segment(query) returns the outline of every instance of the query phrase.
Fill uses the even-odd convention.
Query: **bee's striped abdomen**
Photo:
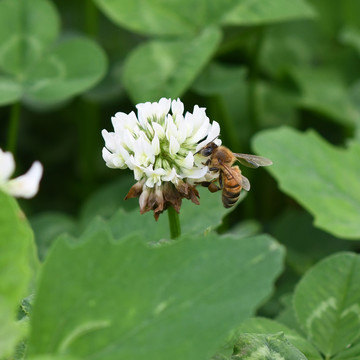
[[[234,206],[238,199],[242,188],[240,184],[233,178],[229,180],[226,176],[223,179],[223,184],[222,201],[225,208],[229,208],[233,206]]]

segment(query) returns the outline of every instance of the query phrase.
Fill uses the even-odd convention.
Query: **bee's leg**
[[[196,184],[200,184],[200,185],[208,188],[210,192],[216,192],[220,190],[220,187],[215,184],[215,182],[206,181],[202,181],[204,182],[200,182]]]
[[[219,176],[219,189],[223,189],[223,183],[222,176]]]
[[[207,161],[202,163],[203,165],[208,166],[211,162],[210,158],[209,160],[208,158]]]
[[[221,188],[213,182],[211,182],[208,187],[209,191],[213,193],[219,191]]]

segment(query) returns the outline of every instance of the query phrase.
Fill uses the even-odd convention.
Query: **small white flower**
[[[103,158],[109,168],[128,168],[134,171],[134,177],[140,184],[128,194],[127,198],[141,195],[140,200],[140,206],[143,212],[155,207],[162,210],[167,208],[166,202],[170,195],[168,194],[158,195],[164,184],[167,191],[172,188],[170,184],[178,190],[184,191],[187,195],[181,194],[180,199],[184,197],[194,199],[197,192],[193,185],[202,181],[209,181],[209,176],[215,179],[219,174],[208,174],[208,168],[203,163],[207,160],[197,151],[213,141],[219,146],[222,142],[217,138],[220,133],[220,128],[217,122],[210,123],[209,119],[206,115],[205,109],[195,105],[193,113],[187,112],[184,116],[184,106],[180,99],[174,100],[163,98],[158,102],[151,103],[149,102],[137,104],[137,117],[134,112],[127,114],[118,111],[112,119],[114,131],[110,132],[103,130],[102,134],[106,144],[103,150]],[[165,203],[158,206],[159,199],[163,199]],[[156,205],[150,206],[149,201],[155,201]],[[175,208],[179,208],[178,204],[172,204]],[[155,187],[157,193],[155,197]]]
[[[15,162],[13,156],[10,152],[5,152],[0,149],[0,190],[1,190],[15,197],[31,198],[38,192],[39,184],[43,172],[43,168],[40,162],[36,161],[34,162],[28,172],[16,178],[9,180],[15,169]]]

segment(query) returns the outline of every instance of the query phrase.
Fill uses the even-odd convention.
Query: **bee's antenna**
[[[215,141],[213,140],[216,140],[220,135],[221,134],[218,135],[209,142],[206,146],[211,143]],[[198,154],[200,152],[205,148],[205,146],[203,147],[199,150],[192,155],[194,155]]]

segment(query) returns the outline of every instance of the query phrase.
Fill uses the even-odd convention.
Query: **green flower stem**
[[[179,215],[175,210],[174,208],[170,206],[167,210],[169,222],[170,232],[171,239],[175,239],[179,237],[181,234],[181,229],[180,224]]]
[[[9,125],[8,131],[7,142],[7,150],[11,152],[15,155],[17,146],[18,130],[19,126],[20,112],[21,109],[20,102],[16,102],[18,103],[13,104],[11,109]]]
[[[85,4],[85,23],[84,25],[86,34],[92,38],[96,38],[98,35],[98,26],[99,28],[98,19],[98,11],[96,6],[92,0],[87,0]]]

